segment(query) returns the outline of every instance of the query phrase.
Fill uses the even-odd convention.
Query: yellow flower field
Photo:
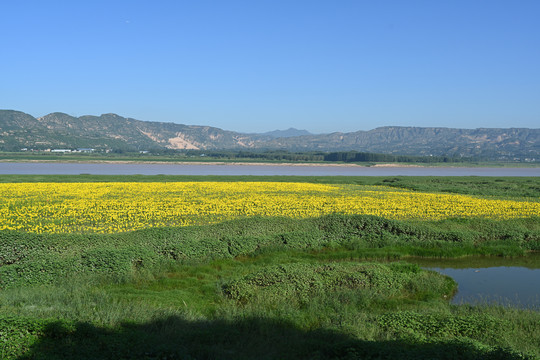
[[[257,215],[301,218],[312,217],[333,213],[348,214],[367,214],[396,219],[421,219],[432,220],[450,217],[487,217],[496,219],[535,216],[540,215],[540,202],[534,202],[484,199],[470,196],[447,194],[423,193],[378,186],[344,185],[328,185],[304,183],[244,182],[176,182],[166,183],[119,182],[115,183],[12,183],[0,184],[0,229],[21,230],[38,233],[66,233],[81,232],[108,233],[128,231],[149,227],[164,226],[178,226],[213,223],[234,218]]]

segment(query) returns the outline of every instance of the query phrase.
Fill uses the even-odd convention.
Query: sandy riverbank
[[[40,160],[19,160],[11,159],[9,160],[0,160],[0,162],[27,163],[57,163],[98,164],[149,164],[172,165],[203,165],[244,166],[298,166],[321,167],[351,167],[355,168],[362,167],[390,167],[394,168],[411,167],[423,167],[425,166],[414,164],[383,163],[377,164],[368,164],[364,165],[360,164],[332,163],[292,163],[248,162],[228,162],[210,161],[206,162],[198,161],[167,161],[121,160],[50,160],[46,159]]]

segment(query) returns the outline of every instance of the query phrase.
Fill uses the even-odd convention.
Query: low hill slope
[[[492,128],[472,129],[459,129],[432,127],[382,127],[367,131],[313,135],[303,131],[280,131],[263,134],[244,134],[208,126],[190,125],[160,122],[142,121],[113,114],[105,114],[98,116],[89,115],[78,117],[74,117],[64,113],[56,112],[37,118],[19,111],[9,110],[0,110],[0,151],[18,151],[23,148],[33,149],[78,148],[94,148],[100,150],[112,150],[117,149],[129,151],[161,149],[238,150],[335,151],[353,151],[424,156],[479,157],[491,160],[505,160],[538,161],[540,157],[540,129],[521,129],[517,128],[499,129]]]

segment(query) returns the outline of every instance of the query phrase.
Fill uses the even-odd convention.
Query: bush
[[[306,303],[314,296],[320,294],[334,294],[342,290],[362,291],[367,289],[373,294],[379,294],[386,297],[411,296],[412,292],[420,289],[424,291],[434,293],[441,298],[454,290],[455,283],[442,275],[421,270],[417,265],[409,264],[351,263],[335,263],[321,264],[293,263],[284,265],[264,267],[260,270],[224,284],[222,290],[225,296],[241,303],[246,303],[254,299],[261,299],[278,302],[292,302],[300,304]],[[454,286],[440,286],[433,289],[434,282],[425,282],[425,277],[440,279],[441,284],[448,280]],[[442,291],[448,291],[445,295]]]

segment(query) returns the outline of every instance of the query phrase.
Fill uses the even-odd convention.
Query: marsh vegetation
[[[101,358],[152,359],[449,359],[534,359],[540,357],[540,314],[537,307],[521,309],[497,305],[453,305],[449,302],[458,285],[452,279],[407,261],[411,257],[473,259],[477,257],[526,258],[531,252],[540,251],[540,217],[531,215],[503,218],[484,216],[450,216],[442,218],[395,218],[365,214],[332,214],[298,217],[275,214],[233,217],[208,224],[146,227],[136,230],[101,234],[90,231],[65,233],[1,230],[0,238],[0,352],[5,359]],[[450,178],[336,178],[272,178],[273,184],[280,181],[361,186],[385,186],[403,192],[466,195],[481,201],[510,201],[537,204],[540,180],[534,178],[514,179]],[[165,177],[136,177],[123,180],[154,183],[168,181],[192,181],[201,179]],[[69,180],[75,183],[120,181],[116,178],[82,176]],[[34,184],[43,177],[8,177],[9,183]],[[207,181],[260,181],[264,179],[203,179]],[[67,183],[64,177],[48,177],[47,183]]]

